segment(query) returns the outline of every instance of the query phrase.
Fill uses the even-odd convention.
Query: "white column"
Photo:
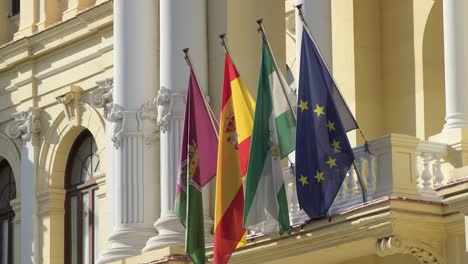
[[[112,138],[113,144],[106,147],[113,148],[113,184],[112,195],[114,210],[114,225],[112,233],[108,239],[109,247],[102,252],[98,263],[104,263],[140,254],[148,239],[156,233],[152,225],[158,214],[158,204],[157,163],[158,155],[155,142],[156,134],[156,110],[153,104],[158,83],[157,76],[157,56],[158,10],[157,1],[151,0],[114,0],[114,85],[112,93],[113,103],[108,108],[108,120],[112,122]]]
[[[34,258],[34,253],[37,252],[35,241],[37,241],[35,232],[37,232],[35,225],[37,217],[36,206],[36,173],[35,160],[36,162],[35,147],[39,144],[40,122],[40,109],[36,108],[31,108],[30,110],[13,114],[15,120],[7,125],[6,133],[9,137],[20,141],[21,148],[20,187],[20,199],[21,205],[20,224],[20,254],[21,256],[20,263],[25,264],[31,264],[36,262]]]
[[[331,9],[331,0],[296,0],[295,5],[303,4],[303,11],[306,22],[307,21],[315,42],[319,47],[321,53],[330,69],[332,68],[332,52]],[[303,24],[296,8],[296,33],[297,61],[299,67],[300,59],[300,54]]]
[[[443,0],[443,7],[444,35],[445,65],[445,80],[446,102],[446,122],[444,129],[468,127],[468,1],[448,0]]]
[[[161,145],[160,149],[161,165],[161,217],[155,222],[155,227],[158,231],[158,235],[151,238],[143,251],[146,251],[171,246],[184,246],[184,230],[174,212],[175,191],[179,157],[185,105],[185,97],[188,84],[189,71],[184,60],[182,49],[190,47],[190,52],[201,86],[206,89],[207,77],[206,4],[205,0],[193,0],[189,1],[179,0],[160,0],[160,7],[160,71],[160,92],[158,98],[158,117],[161,129]]]

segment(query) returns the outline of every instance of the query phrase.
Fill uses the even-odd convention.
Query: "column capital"
[[[180,106],[185,105],[186,98],[186,94],[181,92],[175,92],[170,89],[166,87],[162,86],[159,91],[159,93],[155,101],[158,107],[158,124],[160,128],[161,132],[165,133],[167,132],[168,124],[169,120],[183,120],[184,112],[183,114],[183,107]],[[181,109],[182,111],[176,111]]]
[[[32,107],[26,111],[22,111],[12,114],[14,120],[7,125],[6,130],[6,134],[11,138],[18,141],[23,148],[27,142],[31,142],[34,146],[38,145],[40,141],[41,119],[41,109],[36,107]]]
[[[425,243],[420,242],[416,241],[405,240],[400,237],[396,236],[390,236],[382,239],[378,239],[376,243],[376,249],[377,255],[382,257],[391,255],[396,254],[410,254],[414,256],[418,259],[420,263],[439,264],[444,264],[445,262],[439,252],[431,246]]]
[[[132,135],[142,133],[144,134],[144,143],[149,146],[157,139],[159,132],[158,128],[153,128],[152,124],[156,122],[157,116],[156,107],[153,100],[143,103],[138,110],[127,110],[122,106],[116,103],[110,103],[106,105],[107,113],[107,120],[115,124],[113,131],[112,142],[113,140],[115,148],[119,148],[122,137],[126,135]]]

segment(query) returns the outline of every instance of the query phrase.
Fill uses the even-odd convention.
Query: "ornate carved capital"
[[[113,141],[116,148],[120,147],[121,138],[127,133],[125,132],[134,133],[142,133],[144,137],[145,145],[151,145],[157,137],[159,131],[154,129],[146,129],[144,121],[150,121],[146,123],[147,125],[155,122],[157,118],[156,109],[154,103],[150,101],[143,104],[138,111],[125,110],[121,105],[112,103],[107,105],[108,113],[107,119],[114,124],[112,141]],[[128,121],[132,119],[137,120],[135,122]],[[132,124],[136,124],[136,127],[132,127]]]
[[[40,117],[41,113],[41,108],[32,107],[28,110],[19,112],[13,114],[14,121],[9,123],[6,128],[6,134],[11,138],[19,141],[22,147],[23,145],[30,140],[33,145],[38,145],[40,141],[40,137],[41,121]]]
[[[81,124],[81,114],[80,101],[81,93],[80,95],[81,90],[79,86],[72,85],[70,88],[70,92],[67,93],[60,96],[56,97],[57,102],[63,104],[64,108],[64,110],[70,122],[73,122],[73,126],[80,126]]]
[[[158,124],[161,130],[164,134],[167,130],[167,127],[169,120],[183,119],[183,109],[180,113],[176,113],[174,107],[177,103],[181,104],[185,104],[185,94],[176,92],[177,93],[172,93],[171,90],[163,86],[160,89],[158,96],[154,103],[158,105]]]
[[[113,100],[112,94],[113,86],[113,79],[109,78],[105,79],[106,80],[96,82],[98,86],[96,90],[91,93],[90,100],[90,104],[97,108],[104,108],[104,117],[108,120],[109,110],[111,108],[113,107],[109,104],[112,104]]]
[[[396,236],[389,237],[377,240],[376,247],[377,255],[382,256],[386,256],[396,254],[410,254],[416,257],[421,263],[428,264],[445,264],[444,260],[436,250],[429,245],[420,242],[404,240]]]

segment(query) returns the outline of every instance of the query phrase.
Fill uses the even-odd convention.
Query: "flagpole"
[[[325,66],[330,73],[332,72],[324,59],[324,57],[321,52],[319,47],[316,43],[307,22],[306,21],[304,17],[302,8],[303,4],[300,4],[295,7],[298,9],[299,16],[302,22],[303,22],[304,28],[309,35],[312,41],[317,49],[319,55],[323,61]],[[370,154],[371,154],[367,146],[368,146],[368,142],[363,133],[361,129],[358,127],[357,129],[365,143],[366,149],[366,151]],[[340,93],[341,97],[343,97],[337,83],[332,74],[330,74],[330,75],[334,82],[336,86],[338,92]],[[344,102],[348,108],[349,110],[349,107],[346,102],[345,100]]]
[[[219,37],[221,40],[221,44],[223,47],[225,51],[225,52],[230,58],[233,63],[233,65],[236,71],[238,72],[236,65],[231,54],[230,49],[226,40],[226,33],[222,33],[224,34],[220,34]]]
[[[292,106],[289,100],[289,97],[286,91],[285,82],[284,78],[280,73],[278,65],[274,56],[269,42],[267,37],[262,23],[264,19],[260,19],[256,21],[258,25],[258,30],[261,34],[262,39],[264,40],[267,46],[269,54],[272,59],[274,68],[278,78],[279,78],[283,93],[287,100],[288,105],[290,109],[293,114],[295,122],[297,121],[296,113],[292,107]]]
[[[306,21],[305,20],[302,9],[303,4],[300,4],[295,7],[298,9],[299,16],[302,22],[303,22],[304,28],[309,35],[313,43],[317,49],[319,55],[323,61],[325,66],[330,73],[331,73],[330,69],[327,64],[321,52],[319,47],[316,43],[314,39],[310,29]],[[359,171],[357,168],[356,162],[353,161],[353,168],[355,169],[357,178],[362,191],[363,203],[367,202],[367,190],[364,185],[364,183],[361,176]],[[365,143],[366,148],[369,154],[371,153],[368,150],[368,142],[364,136],[363,133],[359,127],[358,128],[359,132]],[[330,74],[330,75],[334,82],[338,91],[341,96],[341,92],[338,87],[337,83],[332,74]],[[344,101],[344,102],[348,108],[349,110],[349,106],[346,103],[346,101]]]
[[[219,139],[218,131],[217,130],[215,124],[213,120],[213,113],[207,102],[206,102],[204,94],[200,87],[200,86],[197,75],[192,63],[189,53],[189,48],[188,48],[183,49],[184,55],[185,60],[191,71],[193,71],[195,80],[197,82],[197,86],[201,95],[203,101],[206,109],[209,114],[208,114],[213,130],[214,131],[217,138]]]

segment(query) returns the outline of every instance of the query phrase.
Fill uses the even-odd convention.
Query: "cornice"
[[[231,259],[233,263],[260,263],[271,261],[273,256],[276,259],[281,259],[331,248],[356,241],[372,239],[376,242],[396,235],[408,241],[420,241],[423,237],[436,239],[444,237],[444,227],[447,221],[441,209],[442,205],[435,203],[427,203],[408,200],[401,198],[389,198],[328,219],[324,219],[294,227],[291,234],[279,237],[265,235],[247,239],[250,241],[245,247],[241,248],[234,253]],[[411,234],[407,234],[402,230],[407,230],[408,226],[418,220],[418,226]],[[432,227],[433,233],[427,236],[426,230]],[[437,248],[429,251],[436,255]]]
[[[113,22],[113,1],[108,1],[86,10],[71,19],[60,22],[34,34],[5,44],[0,46],[0,73],[18,65],[25,61],[35,59],[36,57],[45,55],[62,48],[95,33],[104,28],[111,26]]]

